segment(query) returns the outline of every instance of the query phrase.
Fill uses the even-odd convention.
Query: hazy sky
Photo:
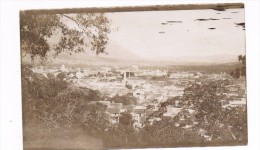
[[[208,56],[224,56],[244,54],[245,52],[245,32],[240,25],[239,27],[234,23],[239,23],[244,22],[244,9],[228,9],[225,11],[217,11],[209,9],[210,10],[187,10],[165,11],[126,12],[106,13],[106,16],[112,21],[111,25],[113,30],[109,35],[110,39],[107,50],[110,54],[110,57],[128,57],[124,54],[132,54],[128,56],[133,57],[137,56],[148,60],[152,59],[163,60],[167,60],[184,58],[199,59]],[[212,19],[208,21],[198,21],[195,19]],[[167,21],[178,21],[174,23],[162,24],[163,23],[167,23]],[[127,53],[120,53],[125,51]]]

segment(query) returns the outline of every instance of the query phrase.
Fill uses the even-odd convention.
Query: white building
[[[173,117],[177,115],[182,109],[183,108],[177,108],[173,106],[167,106],[166,110],[167,108],[167,112],[164,113],[163,116],[168,117]]]
[[[75,76],[79,79],[80,79],[85,76],[84,75],[79,69],[78,73],[77,71]]]
[[[60,71],[63,72],[69,72],[69,71],[65,66],[63,63],[60,68]]]

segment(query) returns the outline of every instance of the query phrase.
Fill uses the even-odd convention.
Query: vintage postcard
[[[22,79],[23,145],[24,149],[126,149],[133,148],[165,148],[203,146],[228,146],[247,145],[248,137],[247,130],[247,102],[246,75],[245,18],[244,5],[240,3],[201,4],[125,7],[38,10],[20,10],[20,38]]]

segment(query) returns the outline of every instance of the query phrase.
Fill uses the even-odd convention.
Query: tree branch
[[[78,21],[71,17],[67,15],[61,14],[60,15],[69,19],[77,24],[78,26],[87,36],[90,36],[88,32],[90,31],[87,32],[78,22]],[[88,38],[89,38],[90,37],[88,37]]]

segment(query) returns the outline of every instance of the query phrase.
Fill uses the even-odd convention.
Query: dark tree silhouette
[[[116,103],[122,103],[124,105],[130,105],[138,103],[137,102],[137,100],[134,96],[130,95],[125,95],[121,96],[117,95],[115,96],[110,100]]]
[[[246,65],[246,56],[245,54],[242,58],[242,60],[241,60],[243,65]]]
[[[234,76],[235,78],[239,78],[240,76],[240,68],[236,68],[235,71]]]
[[[58,74],[57,77],[58,78],[61,80],[64,80],[62,79],[66,78],[66,74],[62,72]]]
[[[233,71],[230,73],[231,76],[235,78],[238,78],[242,76],[246,76],[246,55],[242,56],[244,55],[239,55],[238,58],[239,63],[241,63],[239,67],[238,67]]]
[[[123,125],[130,126],[131,126],[133,122],[132,121],[132,115],[128,113],[122,113],[120,118],[119,119],[119,123]]]
[[[242,61],[243,56],[241,54],[240,56],[239,54],[238,59],[239,62]]]

